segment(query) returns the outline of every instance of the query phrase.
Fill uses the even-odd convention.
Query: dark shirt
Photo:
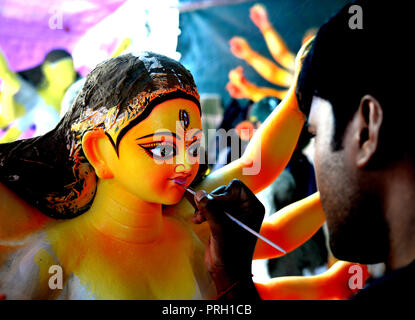
[[[380,301],[385,300],[399,302],[407,302],[415,299],[414,288],[415,290],[415,261],[406,266],[386,273],[380,278],[374,280],[356,295],[353,300],[360,301],[373,300]]]

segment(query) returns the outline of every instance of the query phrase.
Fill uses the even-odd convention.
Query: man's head
[[[406,43],[400,40],[406,31],[401,2],[385,4],[375,1],[357,1],[348,5],[321,27],[305,60],[300,74],[296,91],[300,106],[309,119],[309,131],[316,135],[315,148],[315,164],[317,181],[330,232],[330,244],[335,256],[342,259],[366,263],[374,263],[386,260],[389,252],[388,244],[389,232],[384,214],[385,172],[398,165],[405,159],[413,159],[413,148],[405,141],[412,133],[408,128],[414,114],[404,96],[408,93],[403,89],[405,65],[398,62],[405,61],[404,55]],[[361,8],[363,29],[352,29],[350,23],[350,19],[355,19],[356,11],[349,9],[355,4]]]

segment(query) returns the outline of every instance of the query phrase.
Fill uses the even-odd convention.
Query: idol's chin
[[[162,202],[163,205],[175,205],[179,203],[183,198],[184,192],[179,191],[178,193],[176,190],[175,194],[171,194],[167,197],[164,198]]]
[[[177,200],[169,200],[163,201],[163,203],[161,204],[166,205],[175,205],[180,202],[181,199]]]

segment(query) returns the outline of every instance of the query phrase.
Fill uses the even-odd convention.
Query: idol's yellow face
[[[114,182],[120,187],[144,201],[169,205],[176,203],[182,198],[184,191],[177,183],[187,186],[193,181],[199,168],[200,146],[202,135],[201,117],[197,105],[189,100],[179,98],[166,101],[156,106],[147,118],[129,130],[122,138],[119,144],[119,153],[118,158],[111,169],[114,175]]]

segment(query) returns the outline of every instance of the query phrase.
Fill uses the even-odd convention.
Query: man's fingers
[[[194,198],[197,210],[193,219],[193,223],[201,223],[207,220],[213,233],[218,237],[224,233],[235,232],[240,231],[239,227],[226,216],[226,212],[249,226],[255,230],[259,230],[265,211],[263,204],[257,199],[253,192],[238,179],[233,179],[228,185],[219,187],[210,193],[202,190],[196,192]]]
[[[228,208],[231,212],[235,207],[251,207],[256,210],[264,211],[263,206],[250,189],[243,184],[240,180],[234,179],[226,186],[222,186],[214,190],[209,194],[202,190],[196,192],[194,199],[200,211],[210,211],[214,209],[222,209],[218,211],[226,211]]]
[[[199,209],[201,208],[205,208],[207,205],[208,200],[207,197],[207,192],[203,190],[196,191],[194,198],[195,202]]]
[[[193,223],[198,224],[200,224],[206,221],[207,220],[205,216],[199,211],[196,211],[192,219]]]
[[[202,219],[207,220],[213,233],[217,235],[222,234],[223,230],[223,225],[230,223],[226,219],[222,205],[213,197],[209,194],[202,190],[196,192],[194,199],[198,210],[197,211],[196,215],[200,215],[204,217]],[[195,219],[199,219],[198,217]]]

